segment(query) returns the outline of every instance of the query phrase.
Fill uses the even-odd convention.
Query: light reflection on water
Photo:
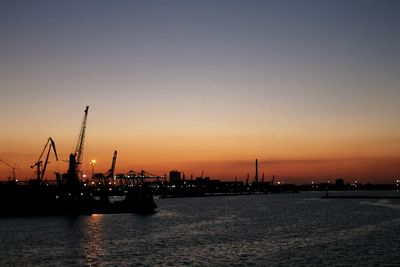
[[[299,194],[242,196],[176,199],[158,199],[159,212],[150,216],[130,214],[81,216],[73,218],[57,217],[33,218],[12,218],[0,220],[0,266],[21,265],[63,266],[67,265],[78,266],[148,266],[163,265],[180,266],[184,265],[197,266],[229,266],[236,265],[277,266],[364,265],[368,266],[377,265],[400,266],[400,204],[398,200],[368,200],[346,199],[324,200],[319,198],[320,193],[303,193]]]
[[[101,223],[104,215],[99,214],[95,214],[90,216],[86,221],[85,219],[85,225],[83,225],[83,231],[84,236],[80,240],[80,246],[85,256],[85,263],[90,266],[98,265],[97,259],[102,257],[105,253],[105,252],[102,240],[103,240],[103,231]]]

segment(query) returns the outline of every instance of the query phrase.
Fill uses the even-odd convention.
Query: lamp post
[[[96,162],[96,160],[91,160],[90,163],[92,171],[92,181],[94,177],[94,166]]]

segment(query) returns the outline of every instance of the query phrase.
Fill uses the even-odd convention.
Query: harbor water
[[[185,266],[351,266],[400,266],[400,199],[320,199],[321,193],[308,192],[296,194],[282,194],[189,198],[157,199],[158,211],[155,215],[116,214],[69,217],[50,217],[6,218],[0,219],[0,266]]]

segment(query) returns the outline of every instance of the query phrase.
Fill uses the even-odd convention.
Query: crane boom
[[[117,152],[115,149],[114,153],[111,167],[110,172],[110,174],[109,174],[111,178],[114,178],[115,167],[116,165]]]
[[[49,157],[51,149],[52,147],[53,149],[53,151],[55,155],[57,162],[58,160],[58,158],[56,150],[55,144],[52,138],[51,137],[48,139],[48,143],[50,143],[49,148],[47,153],[45,162],[43,166],[42,175],[41,179],[42,178],[43,178],[45,173],[48,162]]]
[[[114,151],[111,167],[106,173],[102,174],[100,174],[104,180],[105,184],[108,184],[109,182],[109,178],[114,179],[115,168],[116,164],[117,155],[117,151]],[[97,178],[101,178],[100,175],[99,177],[95,177]]]
[[[37,179],[39,182],[42,181],[43,178],[45,173],[48,162],[49,156],[52,149],[55,155],[56,161],[58,161],[58,157],[55,145],[55,143],[51,137],[49,137],[39,157],[38,161],[34,163],[31,167],[32,168],[36,166],[37,168]],[[42,158],[46,150],[47,149],[49,149],[47,151],[46,158],[42,169],[41,171],[41,166],[43,162]]]
[[[77,144],[76,145],[75,151],[74,155],[75,155],[76,162],[75,169],[76,167],[76,172],[79,176],[80,169],[80,165],[82,164],[82,158],[83,154],[85,137],[86,127],[87,118],[89,106],[86,106],[86,108],[84,112],[84,117],[81,128]]]
[[[16,179],[16,174],[15,169],[18,169],[18,167],[15,167],[16,165],[15,163],[14,167],[9,164],[9,163],[1,159],[0,158],[0,162],[3,162],[4,164],[12,169],[13,180],[15,181]]]
[[[11,168],[13,168],[10,164],[5,161],[1,159],[0,158],[0,162],[2,162],[7,166]]]

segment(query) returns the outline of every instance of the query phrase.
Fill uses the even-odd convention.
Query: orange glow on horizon
[[[113,130],[105,130],[97,124],[91,125],[89,114],[89,124],[84,153],[83,171],[89,178],[93,170],[104,173],[110,168],[114,149],[118,151],[116,173],[126,173],[130,170],[139,171],[143,169],[151,173],[159,175],[168,174],[170,170],[176,169],[185,173],[187,179],[199,176],[204,169],[205,175],[215,179],[232,180],[236,177],[240,180],[245,180],[248,174],[254,178],[254,160],[258,157],[260,164],[260,174],[265,173],[265,180],[270,180],[273,175],[294,183],[342,178],[370,182],[394,182],[398,176],[400,140],[393,136],[372,137],[368,136],[362,137],[347,133],[343,134],[327,135],[320,133],[311,133],[287,134],[283,131],[267,132],[263,135],[259,134],[251,134],[239,131],[230,133],[229,130],[188,130],[177,133],[173,131],[161,132],[152,129],[146,132],[128,126],[123,129]],[[42,149],[46,139],[36,134],[19,138],[12,136],[3,144],[1,158],[18,166],[17,177],[22,180],[35,177],[34,170],[30,168]],[[55,141],[60,160],[57,164],[54,158],[50,158],[46,176],[50,180],[54,179],[53,172],[66,172],[68,155],[75,149],[71,139],[63,130],[60,135],[57,131],[52,137]],[[6,166],[0,164],[0,179],[7,180],[12,170]],[[96,158],[95,165],[89,163]]]

